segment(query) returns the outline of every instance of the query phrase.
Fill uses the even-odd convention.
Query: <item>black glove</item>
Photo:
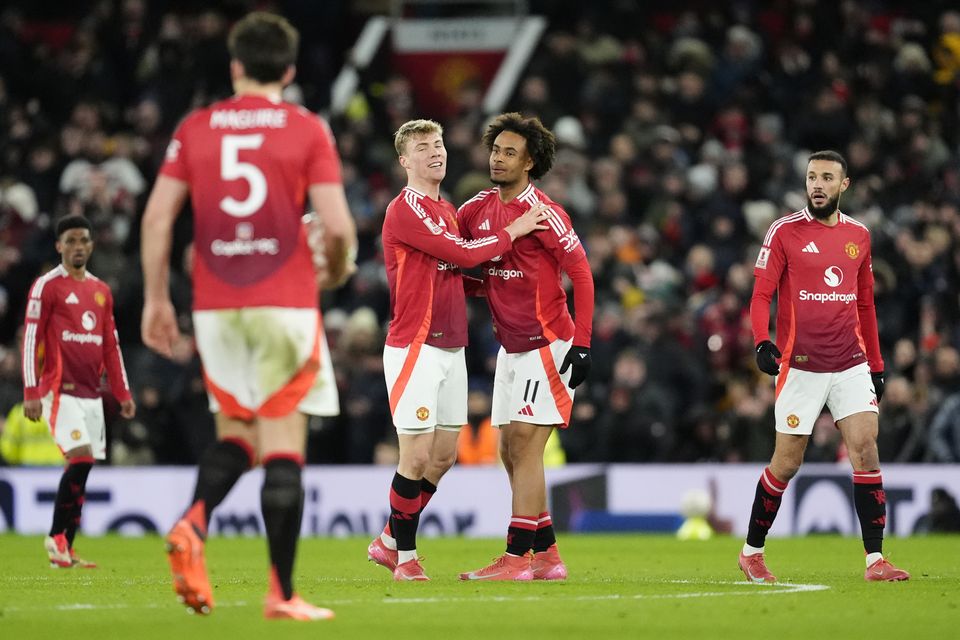
[[[779,365],[776,361],[782,354],[774,343],[769,340],[764,340],[756,346],[756,360],[758,368],[763,372],[775,377],[779,372]]]
[[[881,401],[885,386],[884,377],[884,371],[879,372],[871,372],[871,376],[874,386],[874,390],[877,402]]]
[[[589,348],[577,346],[572,346],[567,353],[562,363],[559,373],[562,374],[566,372],[569,367],[573,367],[568,384],[569,388],[575,388],[585,381],[591,366],[591,357]]]

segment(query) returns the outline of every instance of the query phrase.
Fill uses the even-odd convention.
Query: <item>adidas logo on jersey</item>
[[[812,253],[819,254],[820,251],[814,242],[811,242],[802,249],[802,252]]]
[[[66,304],[79,304],[79,300],[77,296],[76,296],[74,292],[71,292],[67,297],[65,301]]]
[[[518,413],[522,415],[533,417],[534,413],[531,406],[529,404],[525,406],[524,406]]]
[[[479,226],[478,228],[481,230],[488,231],[490,230],[490,223],[489,219],[485,219]]]

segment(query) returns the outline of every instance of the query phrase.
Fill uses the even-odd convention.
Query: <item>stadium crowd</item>
[[[759,241],[773,219],[804,207],[803,171],[809,152],[830,147],[847,155],[852,185],[840,208],[871,229],[878,318],[888,381],[880,412],[880,456],[884,462],[960,462],[960,14],[949,3],[782,0],[771,3],[612,3],[604,12],[576,2],[530,2],[532,13],[550,13],[550,24],[507,108],[540,116],[561,143],[556,166],[538,185],[569,211],[588,252],[597,288],[590,378],[578,391],[571,427],[560,435],[567,462],[766,461],[773,442],[773,385],[755,366],[748,308]],[[23,396],[18,342],[27,289],[34,278],[57,263],[51,226],[62,215],[82,212],[94,222],[96,247],[89,268],[114,290],[118,330],[140,413],[132,422],[117,418],[118,406],[109,411],[112,464],[192,464],[214,434],[191,332],[189,217],[178,221],[173,295],[186,334],[170,361],[150,353],[138,340],[143,284],[138,261],[139,217],[172,130],[188,108],[230,95],[224,35],[231,22],[260,2],[189,3],[103,0],[92,5],[46,9],[15,1],[0,12],[0,410],[13,423]],[[390,301],[378,242],[384,209],[405,181],[393,151],[392,134],[407,119],[434,116],[419,109],[409,79],[392,74],[382,60],[364,73],[361,90],[344,113],[331,118],[341,154],[345,187],[361,238],[358,270],[346,288],[324,297],[323,308],[341,396],[342,416],[312,421],[308,460],[313,463],[390,462],[396,451],[380,357]],[[367,14],[389,3],[289,3],[273,5],[299,27],[303,38],[298,78],[284,97],[325,113],[331,83]],[[456,112],[442,119],[449,156],[444,193],[457,206],[488,184],[487,153],[478,143],[485,122],[479,86],[466,81],[455,98]],[[470,429],[460,437],[483,442],[496,349],[485,303],[472,300],[468,364],[471,376]],[[846,456],[828,415],[817,423],[806,459],[830,463]]]

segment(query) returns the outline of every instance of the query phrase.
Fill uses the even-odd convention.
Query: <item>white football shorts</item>
[[[492,401],[491,420],[493,425],[498,427],[517,421],[540,425],[557,425],[565,428],[569,423],[575,390],[568,386],[572,368],[560,375],[559,370],[564,358],[572,345],[572,340],[557,339],[545,346],[535,350],[519,353],[507,353],[502,346],[498,353]]]
[[[339,401],[331,359],[318,310],[304,308],[253,307],[241,309],[196,310],[193,315],[197,348],[201,358],[211,411],[242,420],[252,420],[256,417],[281,417],[297,411],[310,415],[334,416],[339,414]]]
[[[95,459],[102,460],[106,458],[105,423],[102,398],[81,398],[61,393],[50,392],[41,399],[42,413],[48,424],[55,442],[63,453],[82,446],[89,446]]]
[[[777,431],[797,435],[810,435],[815,422],[826,404],[835,422],[859,412],[879,412],[873,383],[867,363],[862,363],[840,372],[810,372],[792,368],[781,368],[781,372],[776,378],[775,423]]]
[[[394,424],[399,434],[413,435],[430,432],[435,429],[458,431],[467,421],[467,374],[463,347],[443,348],[414,343],[402,348],[385,345],[383,354],[384,372]]]

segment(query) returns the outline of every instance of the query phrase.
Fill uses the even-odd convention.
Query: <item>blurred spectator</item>
[[[499,463],[499,429],[492,426],[490,418],[491,398],[488,390],[475,387],[468,393],[468,424],[463,427],[458,440],[457,463],[467,465],[487,465]]]
[[[942,487],[932,489],[930,501],[931,505],[930,511],[919,519],[914,527],[914,533],[921,534],[944,533],[960,533],[960,509],[954,496]]]
[[[945,399],[933,417],[931,423],[928,443],[931,461],[939,463],[955,463],[960,462],[960,392],[954,392]]]
[[[912,385],[906,378],[894,375],[887,378],[879,416],[879,429],[877,445],[881,462],[923,462],[926,447],[926,416],[924,411],[918,410],[914,397]]]
[[[0,463],[12,466],[63,466],[63,456],[50,433],[50,427],[44,418],[34,421],[25,417],[22,403],[18,403],[11,409],[0,427]]]

